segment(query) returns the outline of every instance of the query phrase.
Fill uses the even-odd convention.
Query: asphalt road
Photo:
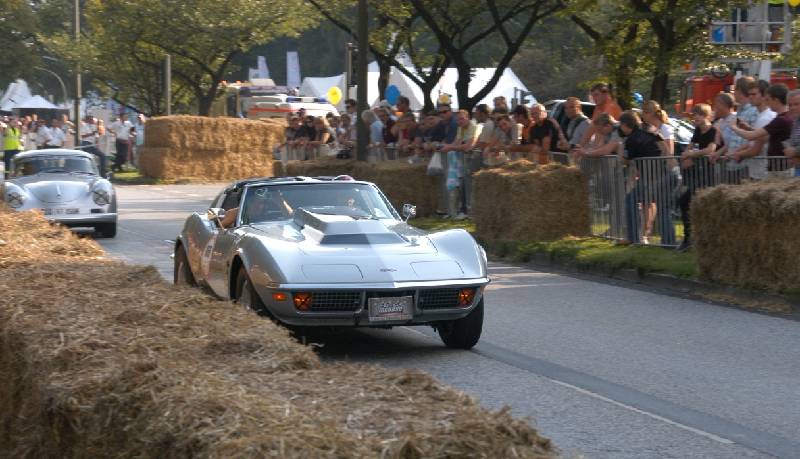
[[[492,262],[490,269],[493,281],[486,294],[486,316],[482,340],[473,351],[446,350],[430,328],[401,328],[389,330],[356,330],[327,335],[320,353],[324,359],[374,363],[391,367],[410,367],[426,370],[443,381],[476,396],[486,407],[499,408],[508,404],[516,415],[530,417],[544,435],[554,440],[566,457],[619,458],[800,458],[800,322],[654,293]],[[168,280],[172,277],[171,243],[189,212],[205,209],[222,185],[119,186],[120,226],[115,240],[99,240],[112,255],[131,262],[155,265]]]

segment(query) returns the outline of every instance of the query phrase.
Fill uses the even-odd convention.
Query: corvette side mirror
[[[405,205],[404,203],[402,210],[402,214],[406,221],[416,216],[416,206],[406,203]]]
[[[221,220],[224,216],[225,210],[221,208],[209,208],[207,211],[207,217],[209,221],[214,221],[217,227],[221,227]]]

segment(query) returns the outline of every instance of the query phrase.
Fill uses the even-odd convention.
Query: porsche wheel
[[[439,335],[445,345],[450,348],[465,349],[470,349],[476,345],[480,338],[482,330],[484,307],[482,298],[478,305],[465,317],[461,319],[439,323],[436,327]]]
[[[254,288],[243,266],[237,274],[236,287],[236,293],[235,298],[236,302],[248,309],[252,310],[260,314],[265,314],[266,310],[264,305]]]
[[[96,233],[99,233],[100,236],[106,238],[113,238],[116,236],[117,228],[117,222],[109,223],[96,224],[94,227]]]
[[[175,285],[184,285],[193,287],[197,285],[188,262],[188,259],[184,248],[181,246],[175,251],[173,277]]]

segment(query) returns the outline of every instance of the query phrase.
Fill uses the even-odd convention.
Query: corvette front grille
[[[449,289],[434,289],[420,290],[419,295],[419,307],[422,309],[437,309],[458,307],[459,289],[447,288]]]
[[[359,309],[361,305],[362,291],[317,291],[312,293],[313,299],[310,310],[316,312],[339,311],[355,311]]]

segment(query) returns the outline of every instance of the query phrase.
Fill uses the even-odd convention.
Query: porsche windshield
[[[91,159],[80,156],[57,156],[34,156],[22,159],[15,159],[14,176],[26,176],[44,173],[64,173],[97,174],[97,170],[94,163]]]
[[[248,187],[244,197],[244,210],[241,223],[245,224],[284,220],[292,217],[296,209],[303,208],[311,212],[322,214],[345,215],[355,218],[395,219],[400,218],[387,200],[372,186],[364,184],[334,182],[328,183],[272,185]]]

